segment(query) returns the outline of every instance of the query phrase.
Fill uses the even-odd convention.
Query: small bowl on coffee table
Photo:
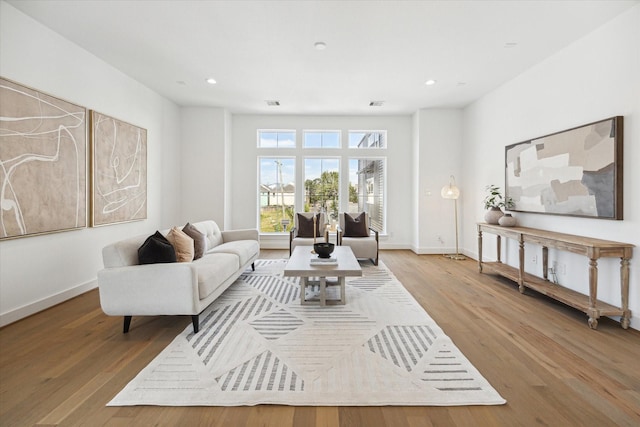
[[[318,255],[319,258],[330,258],[331,254],[334,250],[335,246],[333,243],[315,243],[314,246],[314,250]]]

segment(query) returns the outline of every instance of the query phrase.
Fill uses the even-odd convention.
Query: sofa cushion
[[[259,243],[254,240],[239,240],[227,242],[212,249],[207,253],[230,253],[236,255],[239,259],[240,265],[245,265],[251,258],[259,253]]]
[[[238,256],[230,253],[215,253],[208,254],[194,263],[197,267],[198,285],[199,297],[201,300],[206,298],[218,288],[240,268],[240,264]]]
[[[223,243],[223,239],[221,231],[218,226],[217,223],[211,220],[206,220],[208,221],[197,222],[193,224],[199,231],[205,235],[206,243],[206,247],[205,251],[212,248],[217,246]]]
[[[191,262],[194,258],[194,240],[189,236],[177,227],[173,227],[168,233],[166,237],[169,242],[173,245],[176,255],[177,262]]]
[[[199,231],[196,227],[189,223],[187,223],[181,230],[194,240],[194,260],[201,258],[206,250],[206,240],[204,234]]]
[[[297,227],[298,225],[297,237],[312,238],[314,237],[314,216],[308,217],[300,213],[297,213]],[[315,218],[316,218],[315,225],[316,227],[315,234],[318,238],[320,235],[320,215],[316,213]]]
[[[370,234],[367,228],[366,220],[366,216],[365,212],[361,212],[356,218],[346,212],[344,216],[345,225],[344,236],[347,237],[368,237]]]
[[[157,230],[153,235],[148,237],[138,250],[138,258],[139,264],[167,263],[176,262],[176,255],[173,245]]]

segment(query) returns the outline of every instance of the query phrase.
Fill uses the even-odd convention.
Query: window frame
[[[257,129],[256,134],[256,144],[258,149],[274,149],[278,150],[285,149],[296,149],[298,144],[297,143],[297,131],[294,129]],[[276,146],[263,146],[260,144],[261,140],[261,133],[274,133],[278,135],[280,134],[291,133],[293,134],[293,146],[288,146],[282,147],[278,145],[279,139],[276,139]]]
[[[302,132],[302,140],[301,145],[303,149],[307,149],[311,150],[313,149],[328,150],[336,150],[342,148],[342,131],[333,129],[304,129]],[[309,134],[337,134],[338,140],[338,147],[326,147],[322,145],[322,139],[320,147],[310,147],[306,146],[306,136]]]
[[[368,149],[373,150],[386,150],[388,146],[388,134],[387,130],[376,130],[372,129],[366,130],[357,130],[351,129],[347,131],[347,140],[348,148],[354,150],[364,150]],[[382,147],[379,146],[375,147],[367,147],[351,146],[350,142],[350,138],[351,134],[356,134],[358,133],[369,134],[378,133],[383,135],[384,146]]]
[[[387,216],[388,207],[387,204],[388,169],[388,158],[385,156],[368,156],[363,154],[358,156],[352,155],[347,156],[347,169],[348,173],[347,192],[351,184],[351,168],[350,164],[352,160],[359,161],[359,160],[372,161],[383,161],[383,168],[382,177],[383,181],[381,190],[382,192],[382,197],[381,202],[382,206],[381,210],[382,220],[380,225],[380,229],[374,228],[382,235],[386,234]],[[347,203],[345,212],[350,212],[349,207],[350,199],[347,195]],[[364,200],[368,199],[366,193],[363,198]],[[357,197],[361,197],[359,193]]]
[[[257,155],[257,186],[258,194],[257,201],[258,199],[257,210],[257,227],[259,234],[276,235],[284,235],[288,234],[290,229],[293,225],[293,221],[290,220],[289,226],[286,230],[278,231],[268,231],[262,230],[262,223],[261,219],[262,211],[262,195],[260,191],[262,185],[261,178],[261,173],[262,169],[261,165],[261,161],[265,159],[273,161],[284,160],[292,160],[294,169],[293,174],[293,182],[295,187],[293,195],[293,214],[295,215],[297,204],[296,202],[297,198],[297,187],[298,169],[297,160],[298,156],[292,155],[276,155],[273,154],[269,155]],[[283,197],[283,203],[284,201],[284,194]]]
[[[305,186],[307,178],[306,173],[306,160],[336,160],[338,163],[337,167],[338,177],[338,190],[337,201],[336,203],[338,212],[341,211],[340,207],[343,199],[342,188],[342,168],[344,156],[335,155],[333,156],[323,156],[320,155],[316,156],[302,156],[302,195],[301,193],[302,201],[302,210],[306,209],[306,186]],[[319,179],[321,178],[323,170],[322,172],[321,170]]]

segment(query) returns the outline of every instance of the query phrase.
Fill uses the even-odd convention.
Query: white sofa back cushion
[[[204,252],[206,253],[209,250],[223,243],[223,239],[221,231],[218,226],[216,222],[211,220],[193,223],[193,224],[199,231],[205,235],[206,239],[207,246]]]
[[[139,265],[138,253],[138,249],[152,233],[148,235],[141,235],[122,240],[104,247],[102,251],[103,255],[104,268],[110,268]],[[207,247],[205,252],[223,243],[222,234],[217,224],[211,220],[193,223],[196,228],[206,236]],[[160,231],[165,237],[169,231],[169,229]]]

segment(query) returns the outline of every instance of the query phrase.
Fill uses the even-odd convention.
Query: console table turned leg
[[[543,273],[543,277],[545,281],[548,281],[548,247],[544,246],[542,248],[542,261]]]
[[[621,325],[623,329],[628,329],[630,325],[631,312],[628,307],[629,283],[629,258],[621,258],[621,265],[620,269],[621,273],[621,303],[623,314],[621,318]]]
[[[478,227],[478,239],[477,237],[478,245],[478,269],[481,274],[482,272],[482,230],[481,232],[479,225]]]
[[[519,292],[523,295],[525,291],[524,280],[524,275],[525,253],[525,247],[523,238],[520,235],[519,242],[519,280],[518,278]]]
[[[588,323],[591,329],[597,329],[599,315],[598,311],[596,307],[597,299],[597,280],[598,276],[597,265],[597,258],[590,258],[589,263],[589,305],[588,312],[589,318]]]

